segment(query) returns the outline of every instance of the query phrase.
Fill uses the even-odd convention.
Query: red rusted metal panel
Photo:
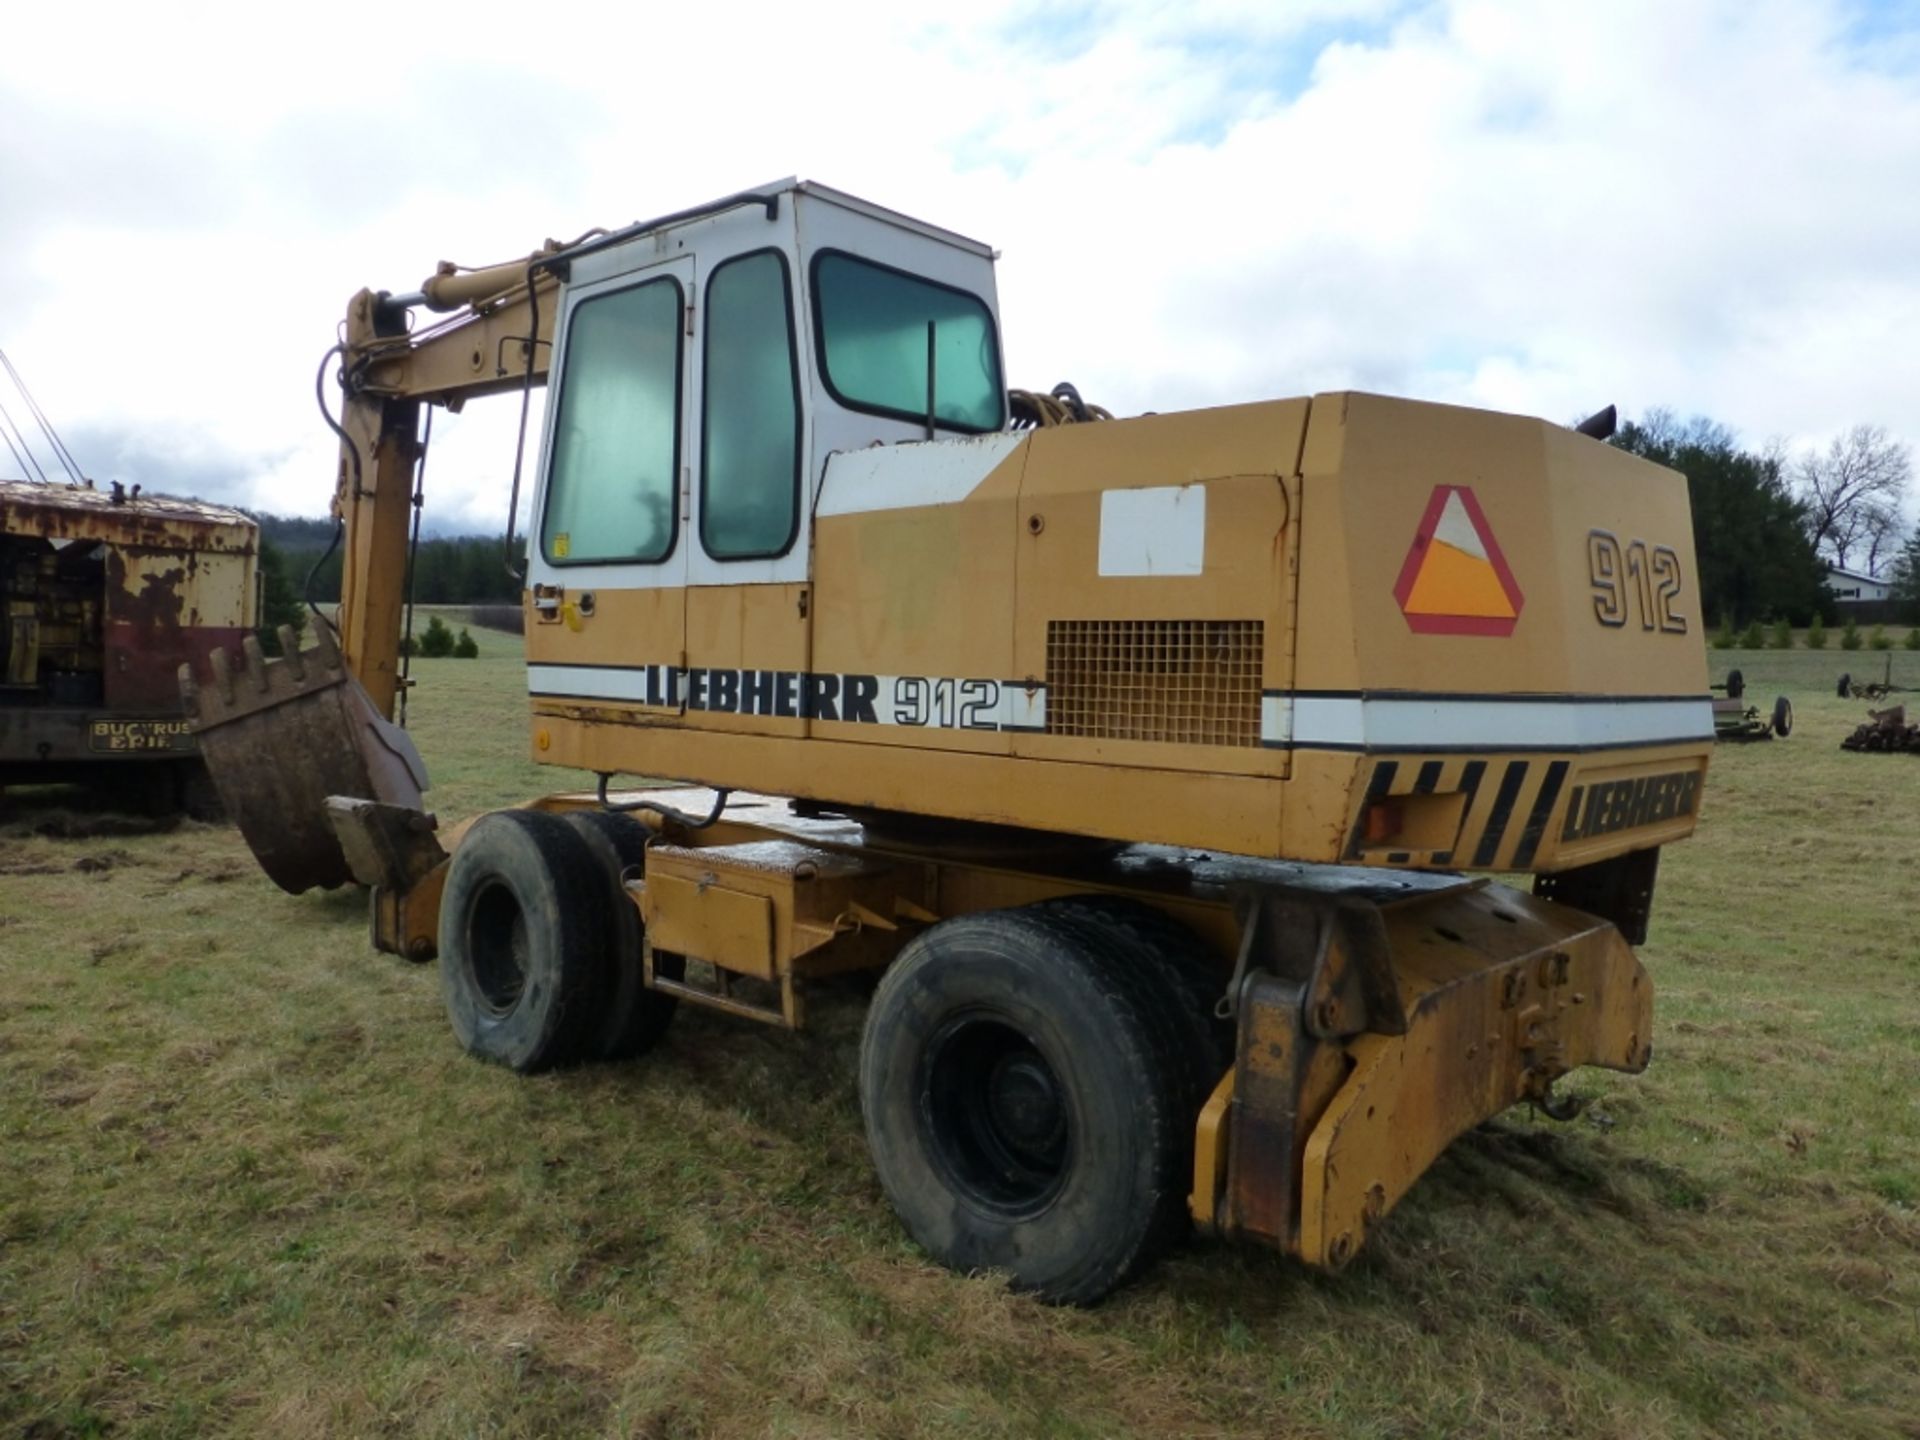
[[[199,502],[92,488],[0,481],[0,650],[9,654],[8,684],[0,687],[0,759],[15,767],[65,762],[157,758],[194,752],[191,736],[175,730],[182,713],[176,676],[182,664],[202,665],[214,651],[235,648],[255,625],[258,537],[256,523],[240,512]]]

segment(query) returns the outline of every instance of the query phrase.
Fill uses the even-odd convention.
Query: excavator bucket
[[[317,627],[316,644],[302,652],[290,627],[279,628],[284,659],[268,662],[256,637],[246,637],[239,672],[224,650],[210,655],[211,683],[203,685],[187,665],[179,671],[183,701],[205,762],[224,805],[268,876],[288,893],[340,886],[354,878],[325,806],[329,797],[342,796],[419,809],[427,779],[424,765],[407,733],[383,718],[343,662],[335,636],[323,620]]]

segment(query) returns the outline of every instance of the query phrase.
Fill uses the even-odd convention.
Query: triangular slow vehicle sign
[[[1394,588],[1394,597],[1415,633],[1505,637],[1513,632],[1525,600],[1472,488],[1464,486],[1436,485]]]

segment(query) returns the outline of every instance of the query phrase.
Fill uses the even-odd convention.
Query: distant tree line
[[[1877,427],[1859,425],[1821,451],[1792,455],[1777,443],[1757,451],[1742,448],[1729,428],[1702,416],[1684,421],[1659,408],[1621,426],[1612,444],[1687,475],[1705,624],[1739,630],[1763,621],[1804,626],[1818,617],[1831,624],[1839,618],[1837,603],[1825,585],[1826,563],[1878,573],[1884,561],[1898,597],[1920,621],[1920,529],[1902,543],[1903,503],[1911,484],[1910,452]]]
[[[507,572],[505,536],[423,536],[413,562],[412,597],[419,604],[519,603],[522,583]],[[312,572],[311,601],[330,605],[339,601],[345,542],[329,551],[336,530],[333,520],[259,514],[255,516],[262,528],[263,550],[270,546],[279,553],[275,568],[284,571],[295,595],[302,595]]]
[[[1892,584],[1892,597],[1900,607],[1903,619],[1920,626],[1920,528],[1916,528],[1892,562],[1890,569]]]

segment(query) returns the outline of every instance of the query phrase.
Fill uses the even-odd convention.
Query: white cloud
[[[1710,413],[1756,444],[1774,434],[1811,443],[1864,420],[1920,444],[1920,48],[1911,11],[1808,0],[1632,0],[1603,7],[1467,1],[972,6],[941,21],[866,1],[732,14],[584,5],[531,16],[522,8],[386,6],[376,27],[294,22],[278,7],[213,8],[184,26],[169,7],[45,7],[11,20],[0,75],[0,340],[66,430],[116,436],[113,464],[200,456],[227,493],[276,509],[317,512],[331,491],[332,443],[312,411],[312,371],[357,287],[410,288],[442,257],[474,264],[522,253],[544,238],[660,212],[785,173],[809,175],[996,243],[1011,377],[1029,385],[1067,378],[1124,413],[1353,386],[1568,417],[1608,402]],[[505,510],[511,404],[443,424],[430,482],[441,519],[492,527]]]

